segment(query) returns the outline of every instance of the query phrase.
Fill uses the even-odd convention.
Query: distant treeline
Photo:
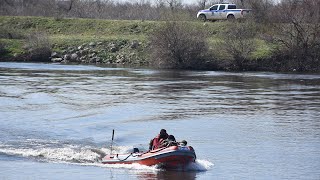
[[[63,17],[84,18],[112,19],[137,20],[168,20],[168,18],[174,18],[174,20],[188,20],[195,19],[197,11],[201,9],[207,8],[216,3],[224,2],[224,0],[198,0],[193,4],[183,4],[182,0],[135,0],[131,1],[103,0],[0,0],[0,15],[19,16],[41,16],[63,18]],[[304,16],[314,16],[314,13],[319,12],[320,6],[320,0],[280,0],[279,4],[272,0],[232,0],[227,2],[232,2],[237,4],[238,8],[243,8],[252,9],[254,17],[257,22],[290,22],[290,17],[294,14],[304,14]]]
[[[112,19],[141,20],[160,20],[172,18],[174,14],[175,19],[186,20],[195,19],[197,11],[201,9],[207,8],[216,3],[224,2],[221,0],[197,0],[197,2],[193,4],[183,4],[181,0],[135,0],[131,1],[101,0],[0,0],[0,15],[21,16],[41,16],[62,18],[63,17],[86,18]],[[268,14],[274,14],[271,12],[279,6],[274,4],[273,0],[234,0],[230,2],[236,3],[239,8],[252,8],[256,13],[259,12],[258,18],[261,20],[269,19]]]
[[[146,0],[123,1],[103,0],[0,0],[0,15],[21,16],[39,16],[56,17],[60,18],[64,17],[85,18],[113,19],[138,20],[159,20],[165,18],[172,13],[178,14],[182,14],[181,18],[186,19],[195,18],[196,12],[201,8],[197,5],[183,5],[180,0],[156,0],[153,2]]]

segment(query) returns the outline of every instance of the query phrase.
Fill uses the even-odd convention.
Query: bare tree
[[[167,3],[171,11],[173,11],[173,10],[182,6],[181,0],[166,0]]]
[[[207,0],[198,0],[198,2],[197,2],[200,9],[205,9],[206,7],[206,3],[209,1]]]
[[[14,0],[2,0],[4,1],[0,1],[0,15],[2,14],[6,15],[10,13],[8,12],[10,12],[13,7],[14,9]]]
[[[155,5],[148,0],[140,0],[121,2],[123,1],[103,0],[0,0],[0,14],[3,15],[40,16],[51,16],[59,18],[66,17],[93,18],[118,19],[143,19],[153,20],[173,18],[177,15],[184,15],[176,19],[194,17],[197,9],[194,11],[190,11],[190,7],[186,8],[182,5],[181,0],[156,0]]]
[[[231,57],[230,66],[231,67],[235,70],[245,70],[249,62],[250,56],[251,54],[255,49],[256,48],[254,39],[256,35],[256,24],[250,21],[245,21],[244,23],[236,22],[231,22],[228,24],[228,28],[222,33],[222,37],[223,41],[219,43],[219,47],[221,47],[223,51],[227,52],[227,54]]]
[[[262,23],[267,23],[271,21],[272,20],[270,17],[270,13],[274,11],[271,10],[274,8],[272,0],[246,0],[244,4],[244,1],[242,1],[242,4],[247,8],[248,8],[252,9],[253,15],[255,22]]]
[[[72,8],[73,0],[58,0],[54,1],[56,2],[57,9],[61,9],[65,11],[70,11]]]
[[[151,54],[153,63],[156,67],[165,68],[198,68],[204,65],[204,61],[203,61],[208,49],[206,39],[206,35],[202,30],[181,22],[166,22],[165,24],[157,29],[150,35],[151,49]]]
[[[12,7],[14,6],[14,0],[2,0],[4,1],[0,1],[0,5],[3,6],[4,5],[8,5]]]
[[[281,22],[287,22],[285,23],[280,23],[276,24],[277,32],[276,30],[277,39],[281,46],[280,51],[286,54],[290,60],[290,66],[296,70],[301,71],[312,70],[320,67],[320,1],[316,0],[306,0],[302,1],[292,0],[287,1],[283,2],[279,5],[279,10],[282,13],[277,15]]]
[[[66,14],[72,9],[72,7],[74,0],[55,0],[56,9],[56,13],[55,18],[58,19],[62,18]]]

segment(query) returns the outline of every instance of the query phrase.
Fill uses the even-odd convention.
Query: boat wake
[[[94,164],[97,166],[110,168],[123,169],[142,170],[158,171],[162,171],[164,169],[162,169],[157,166],[147,166],[136,163],[134,164],[103,164],[99,163],[101,164]],[[212,168],[214,164],[206,160],[202,160],[201,159],[197,160],[193,163],[192,163],[183,169],[175,169],[175,171],[206,171]],[[87,165],[91,165],[89,164],[84,164]]]
[[[3,149],[5,148],[0,147],[0,153],[9,155],[13,155],[25,157],[30,158],[34,158],[40,161],[62,162],[79,163],[94,163],[99,161],[100,156],[98,153],[91,151],[91,147],[79,147],[69,146],[71,147],[53,148],[41,148],[37,149],[27,148],[9,148]]]
[[[124,169],[156,171],[161,170],[158,166],[146,166],[138,164],[102,164],[101,160],[106,154],[110,154],[110,148],[98,148],[94,146],[86,145],[79,145],[67,143],[61,143],[55,147],[51,144],[58,144],[58,142],[52,143],[40,143],[36,143],[36,145],[22,146],[16,146],[5,144],[0,144],[0,156],[4,155],[12,157],[22,157],[44,162],[65,163],[81,165],[86,166],[99,166],[97,167]],[[206,171],[214,165],[210,162],[205,160],[198,159],[195,163],[192,163],[182,171]],[[130,153],[133,148],[132,146],[113,146],[113,153],[123,154],[124,153]]]

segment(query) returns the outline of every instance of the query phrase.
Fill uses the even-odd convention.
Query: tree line
[[[183,5],[180,0],[156,0],[152,2],[147,0],[127,1],[99,0],[0,0],[0,15],[27,16],[44,16],[61,18],[65,17],[82,18],[114,19],[137,20],[158,20],[162,19],[173,12],[177,13],[178,12],[182,14],[187,14],[185,18],[188,16],[191,17],[195,16],[194,14],[198,9],[198,7],[191,5]]]
[[[207,8],[216,3],[225,2],[222,0],[198,0],[192,4],[185,4],[180,0],[140,0],[128,1],[106,0],[0,0],[0,15],[27,16],[42,16],[62,18],[63,17],[86,18],[112,19],[143,20],[159,20],[168,19],[168,16],[172,18],[170,15],[179,16],[175,19],[186,20],[195,19],[198,10]],[[233,0],[232,2],[236,3],[239,8],[249,8],[254,10],[257,20],[262,21],[271,20],[275,20],[271,15],[284,5],[288,4],[293,5],[303,1],[301,0],[282,0],[280,4],[275,4],[273,0]],[[312,1],[316,2],[316,0],[307,0],[308,2]]]

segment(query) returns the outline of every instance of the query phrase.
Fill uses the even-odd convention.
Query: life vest
[[[161,144],[163,143],[164,139],[160,138],[160,133],[158,136],[153,139],[153,142],[152,149],[158,149]]]

